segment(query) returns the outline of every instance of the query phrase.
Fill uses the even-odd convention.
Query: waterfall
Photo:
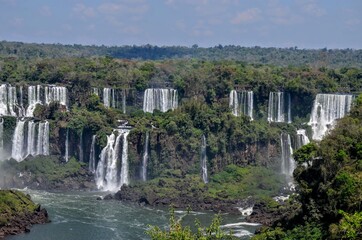
[[[27,155],[31,155],[33,156],[37,155],[36,135],[36,125],[33,120],[30,120],[28,123],[28,127],[27,144]]]
[[[128,144],[127,137],[129,133],[129,130],[127,129],[122,129],[121,131],[121,135],[123,135],[123,143],[122,154],[122,158],[121,175],[120,186],[127,185],[129,184],[129,175],[128,156]]]
[[[146,181],[147,179],[147,166],[149,155],[149,149],[148,151],[149,145],[149,132],[146,132],[145,142],[144,145],[142,161],[142,168],[141,177],[143,181]]]
[[[37,148],[37,155],[49,155],[49,122],[47,121],[43,122],[40,122],[38,126],[38,131]]]
[[[83,128],[80,134],[79,147],[79,161],[82,162],[84,161],[83,154]]]
[[[3,140],[4,134],[4,119],[2,118],[0,118],[0,160],[4,159],[4,138]]]
[[[202,178],[204,182],[204,183],[208,183],[207,163],[206,148],[206,139],[205,135],[203,135],[201,141],[201,161]]]
[[[24,129],[25,121],[20,119],[18,119],[16,125],[12,141],[12,152],[11,157],[19,162],[23,160],[24,156],[24,153],[23,153],[25,141],[24,136]]]
[[[317,140],[321,140],[328,131],[333,128],[335,124],[335,120],[339,119],[345,116],[350,110],[352,103],[353,98],[352,95],[323,94],[317,94],[313,106],[309,123],[312,127],[312,133],[313,131],[312,139]]]
[[[232,114],[236,116],[240,116],[242,114],[248,116],[253,120],[253,92],[251,91],[246,91],[238,92],[234,90],[233,89],[230,93],[229,101],[229,105],[232,110]]]
[[[19,88],[20,94],[19,109],[19,116],[23,116],[21,117],[25,116],[26,112],[25,111],[23,100],[23,86],[20,86]]]
[[[109,88],[104,88],[103,91],[103,100],[104,106],[109,107],[107,108],[113,107],[111,108],[116,108],[117,106],[116,93],[115,89]]]
[[[107,145],[102,149],[96,171],[96,183],[98,188],[103,190],[110,191],[117,191],[124,184],[129,184],[128,175],[128,146],[127,137],[129,133],[129,129],[120,129],[116,131],[118,135],[116,136],[114,132],[109,136],[107,136]],[[120,143],[123,139],[121,161],[121,169],[119,172],[118,166]],[[120,177],[118,174],[120,171]]]
[[[152,113],[156,109],[162,111],[160,112],[165,112],[170,109],[176,109],[178,106],[178,97],[177,90],[173,89],[165,89],[151,88],[146,90],[144,94],[143,107],[143,111]]]
[[[90,153],[89,162],[89,170],[94,173],[96,169],[96,156],[95,149],[96,135],[93,135],[92,138]]]
[[[66,162],[70,161],[69,160],[69,129],[68,127],[66,133],[65,148],[65,157],[64,157]]]
[[[122,111],[124,115],[126,112],[126,92],[123,88],[122,93]]]
[[[14,108],[17,106],[16,87],[13,87],[7,84],[3,84],[1,85],[0,86],[0,115],[9,116],[17,116],[17,115]]]
[[[300,129],[298,130],[297,131],[297,136],[296,145],[296,149],[298,149],[305,145],[309,143],[310,141],[307,135],[306,134],[306,130],[304,129]]]
[[[26,112],[26,116],[29,117],[33,117],[33,113],[35,109],[37,104],[42,104],[41,99],[41,85],[36,85],[38,86],[29,86],[28,89],[28,106]]]
[[[67,89],[66,87],[52,86],[45,86],[44,92],[45,98],[45,104],[49,104],[53,102],[59,102],[59,104],[60,104],[67,107]]]
[[[268,109],[268,122],[283,122],[288,121],[286,122],[291,123],[291,100],[290,93],[286,94],[283,92],[270,92],[269,96]]]
[[[295,168],[295,165],[294,160],[292,156],[293,154],[293,150],[292,148],[290,135],[282,132],[281,137],[281,172],[287,176],[287,178],[292,178],[293,176],[293,172]]]

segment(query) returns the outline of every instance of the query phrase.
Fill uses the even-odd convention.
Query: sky
[[[329,49],[344,48],[362,49],[362,0],[86,0],[0,0],[0,40],[34,43],[51,43],[116,46],[129,45],[186,46],[190,47],[195,44],[201,47],[212,47],[220,44],[225,45],[255,46],[268,47],[294,47],[312,49],[328,48]]]

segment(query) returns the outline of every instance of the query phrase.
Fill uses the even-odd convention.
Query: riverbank
[[[37,224],[44,224],[49,222],[48,214],[46,210],[39,205],[34,203],[31,199],[30,196],[16,190],[0,190],[0,238],[10,235],[14,235],[22,233],[29,232],[32,225]]]

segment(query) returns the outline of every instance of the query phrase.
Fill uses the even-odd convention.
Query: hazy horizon
[[[133,45],[140,46],[149,44],[155,46],[181,46],[190,47],[195,44],[201,47],[213,47],[219,45],[235,45],[245,47],[268,47],[285,48],[296,47],[300,49],[362,49],[362,18],[359,13],[362,9],[362,1],[356,0],[339,1],[335,0],[190,0],[113,0],[97,1],[93,0],[85,1],[78,0],[50,1],[0,0],[1,7],[0,12],[0,40],[30,43],[61,44],[68,44],[118,46]]]

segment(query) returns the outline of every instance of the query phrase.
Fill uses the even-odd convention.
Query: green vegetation
[[[15,217],[21,215],[23,215],[27,213],[32,213],[37,209],[39,208],[39,205],[34,204],[31,200],[29,195],[25,195],[25,194],[19,191],[13,190],[0,190],[0,227],[4,226]]]
[[[361,166],[362,152],[362,94],[356,99],[356,105],[348,116],[340,120],[334,130],[323,140],[318,144],[314,144],[306,145],[295,153],[298,162],[298,166],[294,173],[294,177],[298,184],[299,201],[302,203],[301,211],[296,215],[289,219],[289,224],[281,220],[275,223],[274,227],[280,227],[272,229],[268,228],[263,231],[261,235],[254,237],[257,239],[361,239],[362,235],[361,219],[362,189],[362,170]],[[308,166],[304,165],[305,162],[309,163]]]
[[[229,240],[235,239],[231,233],[227,233],[222,230],[220,226],[222,220],[220,215],[215,215],[209,227],[202,227],[199,221],[195,219],[195,226],[198,232],[194,233],[192,232],[189,226],[183,227],[181,221],[176,219],[173,208],[171,208],[170,213],[171,214],[170,219],[169,230],[163,230],[156,226],[150,226],[146,233],[150,236],[152,240],[172,240],[176,239],[193,240],[206,240],[231,239]]]
[[[176,46],[166,47],[164,46],[160,47],[147,44],[142,46],[124,46],[118,47],[114,46],[110,47],[104,46],[84,46],[77,44],[71,45],[49,44],[41,44],[0,41],[0,54],[9,57],[17,57],[26,59],[39,58],[89,57],[98,56],[108,56],[121,59],[138,59],[149,60],[172,59],[188,59],[217,60],[223,59],[241,61],[256,64],[271,64],[285,66],[303,66],[307,65],[319,67],[327,67],[325,66],[340,67],[350,66],[357,67],[361,67],[362,51],[350,49],[322,49],[314,50],[291,48],[263,48],[258,46],[252,47],[244,47],[232,45],[225,45],[227,46],[218,45],[214,47],[204,48],[195,45],[191,47]]]

